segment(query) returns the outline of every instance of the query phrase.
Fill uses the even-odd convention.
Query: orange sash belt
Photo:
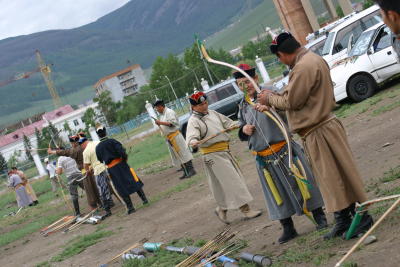
[[[111,168],[115,166],[121,162],[122,162],[123,159],[121,158],[115,158],[117,159],[113,159],[108,165],[107,163],[107,168]]]
[[[286,141],[282,141],[280,142],[275,144],[269,145],[271,146],[266,149],[261,151],[252,151],[253,156],[254,155],[263,156],[263,157],[271,155],[278,152],[286,145]]]

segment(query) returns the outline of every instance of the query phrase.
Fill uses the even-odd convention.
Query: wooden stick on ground
[[[66,221],[59,225],[52,228],[53,229],[49,229],[41,234],[45,235],[43,236],[48,236],[50,234],[62,229],[63,228],[67,226],[73,222],[75,219],[76,221],[76,217],[71,217],[73,218],[68,218]]]
[[[336,267],[340,267],[343,262],[350,256],[365,239],[374,231],[377,227],[389,214],[391,212],[400,204],[400,198],[385,212],[373,226],[360,238],[356,244],[354,244],[352,248],[347,252],[345,256],[343,256],[341,260],[334,266]]]
[[[50,228],[51,228],[62,221],[68,217],[69,216],[66,216],[62,217],[62,218],[47,226],[41,229],[40,232],[44,232]]]
[[[82,224],[91,217],[94,213],[95,212],[97,211],[97,208],[93,210],[86,215],[82,218],[81,219],[79,222],[77,222],[64,231],[65,233],[71,231],[75,229],[80,225]]]

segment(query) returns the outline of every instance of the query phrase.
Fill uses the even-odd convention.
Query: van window
[[[374,50],[376,52],[377,52],[390,46],[391,46],[391,34],[390,30],[386,27],[385,27],[381,29],[378,35],[373,44]]]
[[[327,38],[322,51],[322,56],[330,54],[330,50],[335,37],[335,32],[330,32]]]
[[[361,21],[364,30],[365,30],[379,23],[380,22],[382,22],[382,19],[381,14],[379,10],[376,11],[362,18]]]
[[[335,54],[340,52],[346,48],[347,48],[348,42],[349,39],[352,34],[353,36],[353,40],[357,40],[363,31],[360,21],[356,21],[338,32],[335,43],[333,49],[333,53],[331,54]]]
[[[236,94],[237,93],[235,89],[232,84],[228,84],[221,87],[206,93],[207,97],[208,104],[212,104],[217,102],[228,97]]]
[[[322,54],[322,52],[326,39],[323,40],[315,44],[308,49],[315,53],[321,56]]]

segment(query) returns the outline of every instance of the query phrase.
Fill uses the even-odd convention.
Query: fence
[[[107,131],[110,136],[113,135],[120,134],[125,132],[131,131],[137,128],[147,122],[151,120],[150,115],[146,112],[145,112],[126,122],[120,125],[114,126],[107,129]],[[188,101],[186,97],[183,97],[167,103],[166,104],[167,107],[177,111],[178,114],[180,114],[188,112],[184,107],[188,105]]]

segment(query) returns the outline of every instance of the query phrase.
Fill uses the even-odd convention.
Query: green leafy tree
[[[37,148],[42,149],[48,148],[49,143],[51,139],[50,136],[48,129],[48,127],[44,127],[40,132],[36,127],[35,130],[35,134],[37,142]],[[45,150],[38,150],[38,153],[40,157],[43,157],[47,155],[47,151]]]
[[[17,166],[18,160],[19,156],[20,158],[21,152],[22,151],[19,151],[15,150],[11,157],[9,159],[7,163],[9,169],[10,168]]]
[[[29,138],[24,134],[23,137],[23,141],[26,155],[28,159],[28,160],[33,161],[33,157],[31,153],[32,147],[32,145]]]
[[[363,7],[363,9],[366,9],[370,7],[375,4],[373,0],[364,0]]]
[[[82,118],[82,120],[85,124],[87,130],[90,127],[88,126],[92,126],[94,127],[96,122],[96,118],[97,118],[95,110],[92,108],[88,108],[85,112]]]
[[[71,131],[72,131],[67,121],[65,121],[63,125],[63,128],[65,132],[69,135],[71,135]]]
[[[61,137],[60,136],[58,129],[50,122],[47,128],[47,133],[49,136],[50,137],[49,140],[52,140],[52,145],[59,146],[57,147],[63,146],[65,145]]]
[[[117,120],[117,113],[119,105],[116,103],[112,101],[111,94],[109,91],[103,91],[101,94],[93,99],[98,105],[104,116],[106,120],[109,125],[115,125],[115,124]]]
[[[344,13],[343,10],[340,5],[337,5],[336,8],[336,12],[339,18],[343,18],[344,17]]]
[[[5,172],[7,169],[7,162],[1,152],[0,153],[0,173]]]
[[[268,48],[272,40],[272,38],[270,35],[266,35],[266,36],[259,40],[255,42],[250,41],[243,46],[242,51],[242,55],[244,59],[248,59],[253,60],[257,57],[255,56],[261,57],[265,57],[270,55],[271,54],[269,49]]]
[[[190,78],[188,83],[189,87],[188,93],[193,91],[193,87],[200,88],[200,84],[197,82],[196,78],[193,73],[193,70],[199,79],[203,78],[209,81],[210,85],[211,82],[207,72],[201,59],[199,50],[195,42],[190,48],[185,49],[184,54],[183,60],[186,68],[186,73],[189,73]],[[231,75],[231,70],[228,68],[223,66],[212,64],[207,64],[214,81],[217,81],[225,79]],[[230,63],[234,63],[234,59],[229,53],[222,49],[216,50],[212,49],[208,49],[209,55],[213,58]]]

